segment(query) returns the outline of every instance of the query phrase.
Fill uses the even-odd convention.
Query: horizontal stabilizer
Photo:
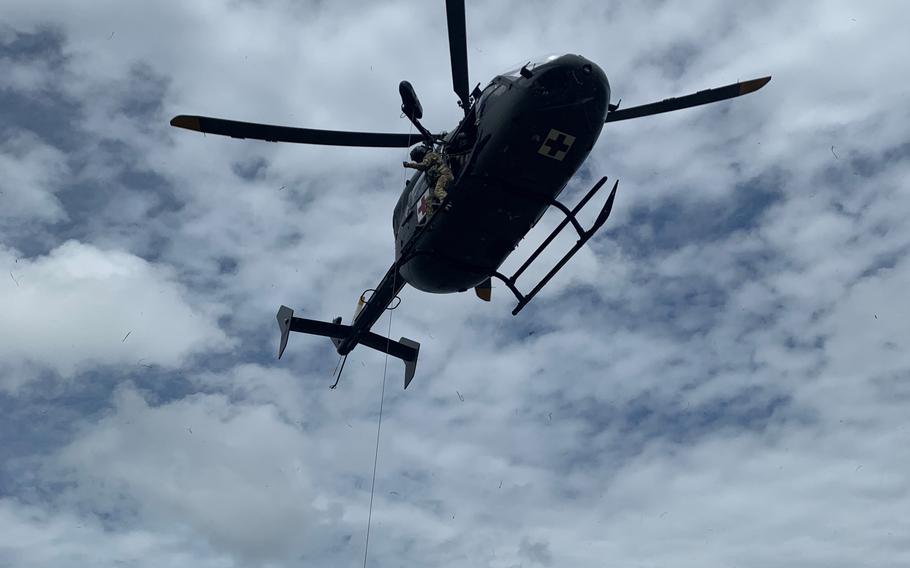
[[[673,111],[711,103],[741,96],[758,90],[770,81],[771,76],[760,78],[712,89],[703,90],[693,94],[675,98],[669,98],[658,102],[615,110],[608,113],[605,122],[610,122],[630,119]]]
[[[295,317],[292,309],[286,306],[281,306],[277,314],[277,318],[281,334],[278,356],[280,360],[287,345],[290,332],[298,332],[327,337],[331,338],[337,347],[339,340],[349,338],[353,332],[353,327],[340,323],[340,317],[331,323],[303,318]],[[358,343],[402,360],[405,365],[405,389],[409,385],[415,373],[417,360],[420,346],[418,342],[402,337],[398,342],[371,332],[366,332],[356,338]]]
[[[244,139],[255,139],[273,142],[285,142],[324,145],[363,147],[398,147],[405,148],[423,142],[423,138],[418,134],[406,134],[340,131],[300,128],[254,123],[191,115],[178,115],[169,122],[173,126],[200,132],[227,136]]]

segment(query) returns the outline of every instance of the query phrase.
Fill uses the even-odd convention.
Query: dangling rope
[[[367,563],[372,514],[378,457],[384,402],[384,393],[386,382],[387,371],[392,323],[393,310],[389,310],[389,319],[387,333],[387,341],[383,372],[377,430],[371,484],[371,489],[368,514],[368,521],[366,534],[363,564],[363,568],[366,568]],[[393,292],[397,287],[397,266],[393,273]],[[406,172],[403,171],[403,182],[406,182]],[[409,131],[409,142],[413,129],[413,125]]]
[[[363,568],[366,568],[370,533],[372,512],[375,488],[375,484],[378,459],[378,452],[379,448],[384,401],[384,393],[386,381],[388,357],[388,352],[386,351],[383,373],[377,429],[371,485],[371,490],[369,506],[367,531],[366,535],[364,555]],[[389,321],[387,335],[387,351],[390,341],[391,328],[393,312],[389,310]],[[397,271],[393,278],[393,285],[397,277]]]

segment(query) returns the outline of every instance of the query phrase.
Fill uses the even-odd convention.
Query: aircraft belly
[[[523,199],[498,184],[463,179],[450,195],[451,209],[439,213],[429,229],[420,237],[411,258],[402,267],[401,274],[413,286],[426,292],[445,293],[466,291],[481,283],[501,265],[529,230],[546,205],[538,199]]]
[[[486,278],[480,274],[464,270],[440,256],[427,254],[416,256],[402,266],[400,273],[410,285],[422,291],[433,293],[451,293],[464,291],[470,289],[479,284]]]

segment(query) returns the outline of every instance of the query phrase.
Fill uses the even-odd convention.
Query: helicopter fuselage
[[[376,287],[363,293],[352,323],[344,324],[339,316],[329,322],[295,316],[292,308],[282,305],[276,315],[280,332],[278,358],[283,354],[292,331],[331,338],[339,355],[346,356],[359,344],[404,361],[406,389],[414,375],[421,344],[403,337],[397,341],[369,331],[407,283],[430,293],[462,292],[474,287],[479,298],[490,301],[491,278],[500,279],[519,301],[511,313],[515,316],[588,241],[610,217],[618,185],[617,181],[590,227],[583,229],[575,216],[608,181],[603,175],[571,210],[556,200],[593,148],[605,123],[648,116],[717,102],[753,92],[768,83],[770,76],[622,109],[610,103],[610,87],[606,75],[596,64],[578,55],[551,56],[495,77],[483,91],[470,91],[464,0],[446,0],[446,15],[453,90],[466,114],[453,132],[436,135],[420,123],[424,111],[410,82],[400,81],[401,110],[421,134],[315,129],[231,120],[198,115],[177,115],[170,120],[172,126],[205,133],[267,141],[354,147],[410,148],[417,137],[443,154],[454,175],[444,199],[438,205],[426,172],[415,173],[405,186],[393,213],[396,258]],[[511,276],[500,274],[501,265],[551,205],[567,215]],[[527,293],[519,290],[517,280],[570,222],[580,238]],[[337,376],[345,366],[343,358]]]
[[[578,55],[564,55],[493,78],[461,125],[446,137],[446,150],[456,178],[449,186],[444,206],[429,219],[425,218],[426,204],[433,190],[426,175],[419,171],[408,182],[393,215],[399,273],[410,285],[433,294],[465,291],[483,282],[496,271],[561,192],[588,155],[599,137],[608,111],[610,88],[606,75],[596,64]]]

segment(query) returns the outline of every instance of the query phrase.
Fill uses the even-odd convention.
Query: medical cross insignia
[[[419,202],[419,205],[417,211],[417,217],[418,223],[422,223],[427,214],[429,203],[429,192],[427,189],[424,193]]]
[[[565,157],[575,141],[575,137],[552,128],[547,137],[539,148],[538,153],[557,160],[562,161]]]

